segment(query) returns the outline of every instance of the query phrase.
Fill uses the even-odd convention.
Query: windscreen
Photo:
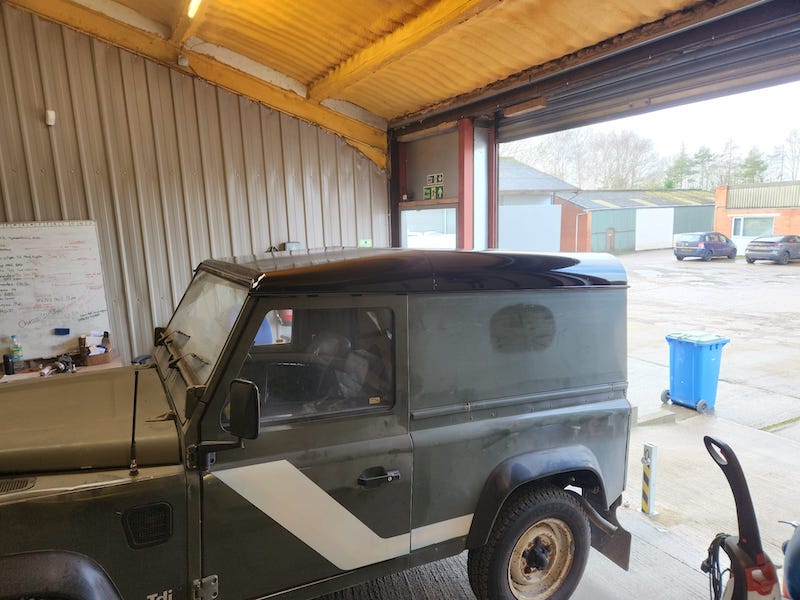
[[[247,288],[204,271],[199,271],[189,286],[163,335],[163,340],[170,353],[170,365],[175,368],[179,362],[193,374],[192,381],[186,384],[205,384],[213,371],[227,338],[247,296]]]

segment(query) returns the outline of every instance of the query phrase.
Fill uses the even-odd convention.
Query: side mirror
[[[241,379],[234,379],[230,385],[230,419],[228,431],[237,437],[245,439],[256,439],[259,433],[260,411],[260,402],[259,391],[256,385],[249,381]]]

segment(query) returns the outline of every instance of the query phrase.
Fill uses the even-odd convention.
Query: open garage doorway
[[[741,255],[749,241],[760,235],[800,233],[800,117],[795,108],[800,102],[800,81],[507,143],[499,145],[498,246],[503,249],[624,252],[672,247],[674,235],[692,231],[718,231],[734,239]]]

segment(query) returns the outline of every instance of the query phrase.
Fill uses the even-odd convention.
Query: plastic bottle
[[[10,352],[12,356],[14,361],[18,361],[22,360],[23,356],[23,351],[22,346],[16,334],[12,334],[11,337],[12,344],[11,345]]]

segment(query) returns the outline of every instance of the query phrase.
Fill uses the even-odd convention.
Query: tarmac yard
[[[732,446],[743,466],[755,507],[765,551],[778,566],[783,562],[780,547],[792,530],[777,520],[800,520],[800,394],[798,372],[800,364],[800,261],[783,266],[768,263],[747,264],[744,259],[676,262],[671,250],[656,250],[620,256],[629,278],[628,337],[629,398],[636,411],[638,424],[632,430],[624,506],[617,512],[622,524],[633,536],[630,571],[624,572],[594,550],[574,600],[688,600],[709,598],[707,577],[699,568],[716,533],[738,533],[733,496],[722,472],[709,456],[702,441],[704,435],[712,435]],[[732,339],[723,349],[715,409],[704,415],[684,406],[661,404],[661,392],[669,387],[669,349],[666,334],[702,330]],[[324,597],[329,600],[474,600],[466,577],[466,554],[430,564]],[[641,510],[642,453],[645,442],[657,445],[654,488],[650,494],[657,514],[648,517]]]

